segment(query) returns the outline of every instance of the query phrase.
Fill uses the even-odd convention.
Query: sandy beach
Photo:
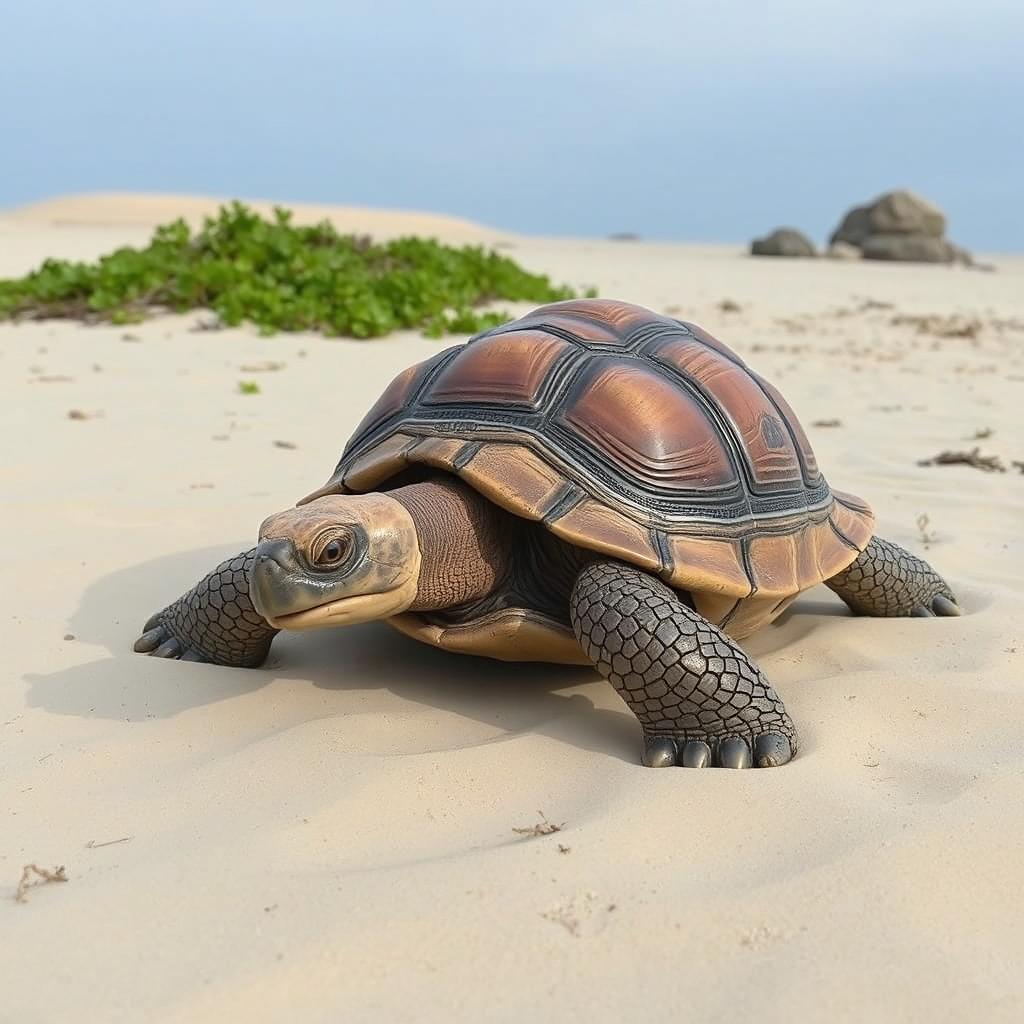
[[[1013,460],[1024,460],[1024,257],[982,256],[997,269],[750,258],[738,247],[532,238],[431,214],[296,206],[298,220],[329,216],[341,230],[498,245],[528,269],[702,324],[781,389],[803,422],[828,480],[874,506],[879,533],[927,559],[950,581],[965,610],[961,619],[855,619],[824,586],[801,596],[780,620],[743,643],[783,697],[802,734],[800,756],[776,771],[652,771],[639,765],[639,725],[608,683],[588,669],[499,663],[438,653],[379,625],[278,638],[266,667],[250,671],[145,658],[130,651],[142,623],[226,556],[251,546],[262,519],[324,483],[353,428],[393,375],[441,345],[411,332],[365,342],[196,328],[203,315],[163,316],[129,327],[62,322],[0,323],[3,514],[7,541],[0,614],[5,636],[0,706],[0,1021],[588,1021],[671,1018],[692,1021],[1018,1021],[1024,1018],[1024,802],[1024,476]],[[148,239],[153,226],[180,214],[196,219],[218,203],[185,197],[97,196],[0,211],[0,278],[23,274],[49,256],[83,259]],[[917,463],[944,451],[978,448],[1007,471]],[[24,864],[66,868],[67,879],[14,898]],[[562,830],[538,837],[521,832],[546,819]]]

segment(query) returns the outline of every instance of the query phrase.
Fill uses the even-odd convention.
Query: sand
[[[740,772],[643,769],[636,722],[608,684],[586,669],[500,664],[436,653],[379,625],[279,638],[266,668],[249,671],[148,659],[130,652],[141,623],[225,556],[252,545],[259,522],[324,481],[351,429],[392,374],[438,347],[410,332],[370,343],[194,330],[198,315],[163,317],[133,328],[56,323],[0,324],[0,403],[4,518],[3,679],[0,689],[0,1021],[630,1020],[1019,1021],[1024,1015],[1022,906],[1024,827],[1024,477],[1009,465],[1024,454],[1024,260],[995,257],[998,271],[749,259],[736,248],[524,238],[443,218],[335,210],[337,224],[382,234],[407,229],[502,243],[527,266],[702,323],[778,384],[801,416],[830,482],[873,503],[881,533],[929,559],[950,579],[966,611],[961,619],[854,620],[824,587],[803,596],[780,620],[745,643],[784,698],[803,735],[800,757],[783,769]],[[205,208],[201,200],[99,198],[0,213],[0,276],[24,272],[48,255],[83,257],[145,238],[152,222]],[[916,463],[943,450],[975,447],[1004,460],[1007,473]],[[946,322],[893,324],[895,316],[977,317],[977,337],[938,337]],[[25,863],[68,874],[14,901]],[[543,815],[562,831],[522,836]],[[239,380],[258,380],[260,394],[239,395]]]

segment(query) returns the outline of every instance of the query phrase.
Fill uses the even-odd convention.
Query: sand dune
[[[6,216],[13,221],[62,227],[137,227],[150,228],[181,216],[193,224],[199,224],[203,218],[214,214],[223,203],[234,197],[219,197],[102,193],[59,197],[23,206],[6,212]],[[304,203],[275,203],[271,201],[242,199],[261,215],[270,216],[275,205],[286,205],[293,213],[294,223],[309,224],[329,219],[340,231],[386,238],[406,234],[429,235],[449,241],[469,243],[498,238],[502,233],[467,220],[451,216],[418,212]]]
[[[129,653],[140,623],[226,555],[251,545],[260,521],[324,481],[349,433],[393,373],[438,347],[413,333],[365,343],[236,331],[193,333],[194,316],[161,318],[131,329],[58,323],[0,324],[5,551],[4,684],[0,691],[0,942],[4,952],[0,1021],[546,1020],[614,1021],[640,1017],[719,1021],[1019,1021],[1024,1013],[1022,886],[1024,747],[1024,478],[1010,463],[1024,457],[1024,261],[1005,258],[992,275],[951,268],[752,260],[729,248],[508,238],[525,265],[702,323],[778,384],[802,418],[829,481],[872,502],[881,533],[929,559],[950,579],[967,612],[961,619],[855,620],[824,587],[802,597],[777,623],[744,643],[785,698],[804,740],[794,763],[772,771],[651,771],[638,765],[639,727],[609,685],[585,669],[508,665],[440,654],[377,625],[279,639],[268,665],[257,672],[153,660]],[[91,254],[142,235],[182,200],[61,200],[0,216],[0,274],[20,273],[51,253]],[[1007,473],[916,465],[943,449],[979,447],[1003,460]],[[66,866],[69,882],[32,889],[27,905],[12,899],[23,865]],[[401,233],[447,219],[339,210],[336,217]],[[543,813],[563,830],[537,839],[516,834]],[[941,336],[954,317],[978,319],[975,337]],[[260,395],[238,395],[239,379],[258,379]]]

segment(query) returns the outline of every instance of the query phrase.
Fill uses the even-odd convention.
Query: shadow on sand
[[[68,627],[79,641],[105,648],[111,656],[48,674],[27,675],[29,704],[57,714],[133,722],[174,716],[186,710],[256,692],[277,680],[291,680],[335,693],[338,716],[357,710],[347,691],[384,690],[410,702],[465,717],[505,733],[538,732],[590,751],[599,751],[631,763],[638,762],[639,726],[630,711],[598,708],[584,692],[558,693],[590,683],[596,696],[606,686],[591,669],[543,664],[513,664],[440,652],[403,636],[382,623],[299,634],[280,634],[265,665],[254,670],[152,659],[131,652],[132,645],[149,613],[172,600],[226,556],[245,546],[214,548],[176,554],[123,569],[100,578],[85,591]],[[317,714],[323,716],[323,704],[317,703]]]
[[[29,704],[62,715],[130,721],[172,717],[186,710],[256,692],[277,680],[291,680],[337,694],[337,713],[342,716],[357,709],[346,693],[383,690],[410,702],[468,718],[504,733],[535,732],[636,764],[640,739],[639,723],[623,704],[621,710],[597,707],[591,698],[609,686],[587,668],[541,664],[516,664],[450,654],[422,645],[379,623],[308,633],[279,635],[263,668],[252,670],[152,659],[133,653],[131,647],[148,615],[186,590],[212,566],[244,545],[175,554],[123,569],[100,578],[85,591],[68,627],[78,640],[107,649],[109,657],[46,674],[29,675]],[[844,604],[822,588],[800,599],[771,626],[758,632],[744,645],[757,661],[802,640],[823,616],[850,616]]]

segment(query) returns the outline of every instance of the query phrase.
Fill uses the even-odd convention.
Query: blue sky
[[[1023,0],[888,0],[716,0],[489,2],[482,0],[363,1],[99,0],[93,3],[12,0],[0,18],[0,206],[64,193],[109,190],[170,191],[415,208],[449,212],[528,233],[593,235],[630,230],[651,238],[742,241],[780,224],[794,224],[821,241],[848,206],[892,187],[911,187],[947,211],[952,238],[975,249],[1024,251],[1024,6]]]

